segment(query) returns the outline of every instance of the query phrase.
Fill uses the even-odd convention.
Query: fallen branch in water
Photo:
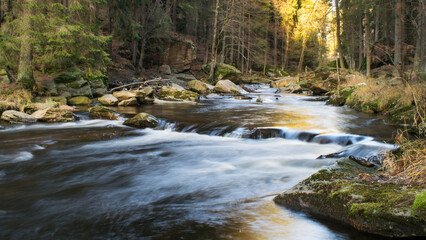
[[[155,79],[150,80],[142,82],[133,83],[127,84],[117,87],[110,89],[109,92],[111,93],[120,89],[121,89],[132,86],[136,86],[140,85],[141,86],[146,85],[153,82],[168,81],[170,81],[170,79],[155,78]]]

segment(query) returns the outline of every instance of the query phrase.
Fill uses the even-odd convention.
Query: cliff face
[[[359,230],[385,236],[398,237],[426,236],[426,217],[425,212],[426,202],[424,202],[425,186],[410,186],[384,182],[363,180],[358,177],[366,173],[373,173],[378,170],[362,166],[351,160],[345,159],[339,161],[335,166],[325,170],[321,170],[287,191],[279,195],[273,200],[277,203],[294,210],[307,212],[316,215],[333,219],[352,226]]]

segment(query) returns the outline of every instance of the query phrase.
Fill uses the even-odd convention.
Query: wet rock
[[[287,86],[288,84],[297,82],[297,77],[285,77],[285,78],[272,82],[271,82],[270,86],[273,88],[283,88]]]
[[[137,128],[154,128],[158,126],[158,119],[153,116],[149,114],[145,113],[140,113],[138,114],[132,118],[129,119],[124,122],[124,125]]]
[[[264,101],[262,97],[258,97],[256,100],[257,103],[263,103],[263,101]]]
[[[72,105],[90,105],[92,102],[92,100],[85,96],[77,96],[79,97],[74,97],[69,100],[69,104]]]
[[[136,98],[136,92],[134,91],[117,91],[119,92],[114,92],[113,95],[115,97],[120,101],[122,101],[127,100],[132,98]]]
[[[3,120],[12,123],[33,123],[37,121],[37,119],[30,115],[25,113],[13,110],[7,110],[2,113],[1,118]]]
[[[198,100],[199,96],[197,93],[191,91],[183,90],[179,88],[173,87],[165,86],[163,87],[162,87],[159,94],[159,98],[162,100],[175,101],[180,101],[184,100],[189,101],[194,101]]]
[[[148,86],[149,87],[145,87],[139,90],[140,91],[144,93],[145,97],[151,97],[154,91],[154,90],[153,88]]]
[[[138,102],[137,98],[135,97],[121,101],[118,105],[119,106],[135,106],[139,105]]]
[[[389,183],[385,181],[371,180],[372,179],[381,179],[375,168],[365,167],[349,159],[342,159],[334,166],[328,169],[321,170],[275,198],[274,201],[291,209],[298,211],[304,211],[317,216],[333,219],[352,226],[358,230],[380,235],[391,237],[403,237],[426,236],[426,219],[421,215],[412,214],[416,206],[413,203],[421,192],[422,186]]]
[[[39,110],[33,113],[32,116],[42,122],[72,122],[78,120],[78,119],[75,115],[70,112],[66,110],[62,110],[57,108],[50,108],[43,110]]]
[[[200,94],[208,94],[210,91],[209,87],[203,82],[202,82],[198,80],[193,80],[189,82],[188,81],[187,88],[188,90],[196,92]]]
[[[225,93],[240,94],[240,90],[232,81],[228,80],[222,80],[218,81],[214,88],[215,92],[221,93]]]
[[[72,97],[81,96],[85,96],[91,98],[93,97],[92,90],[89,84],[86,84],[79,88],[68,88],[68,90]]]
[[[162,75],[170,75],[172,73],[171,70],[170,66],[168,65],[163,65],[159,67],[159,73]]]
[[[102,106],[95,106],[89,109],[89,117],[91,118],[98,119],[117,120],[118,120],[118,117],[116,112],[106,107]]]
[[[181,80],[187,82],[194,80],[198,80],[191,74],[187,74],[182,73],[174,75],[176,78],[176,79]]]
[[[241,77],[242,75],[240,71],[235,67],[231,65],[220,63],[216,65],[216,67],[214,77],[214,78],[216,81],[224,79],[227,79],[235,83],[240,83],[242,82]]]
[[[51,103],[32,103],[25,106],[24,105],[23,111],[28,114],[31,114],[39,110],[42,110],[50,108],[54,108],[60,105],[58,104],[60,103],[53,102],[49,102]]]
[[[107,106],[117,106],[119,102],[119,101],[114,95],[110,94],[107,94],[99,98],[98,99],[98,100],[102,105]]]

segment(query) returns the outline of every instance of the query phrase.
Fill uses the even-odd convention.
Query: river
[[[312,97],[300,95],[276,94],[275,90],[263,85],[250,85],[255,92],[246,94],[252,99],[238,99],[228,96],[209,95],[197,104],[167,103],[137,107],[115,108],[122,116],[119,121],[90,120],[85,112],[79,113],[82,120],[74,123],[22,125],[7,125],[0,132],[0,239],[262,239],[378,239],[378,237],[358,232],[349,227],[285,209],[271,201],[274,197],[320,169],[335,164],[336,158],[316,159],[320,156],[341,151],[341,155],[369,156],[393,147],[382,142],[389,141],[395,128],[376,116],[356,112],[348,108],[328,106]],[[161,119],[161,127],[141,130],[122,126],[124,119],[138,112],[147,112]],[[264,102],[255,102],[260,97]]]

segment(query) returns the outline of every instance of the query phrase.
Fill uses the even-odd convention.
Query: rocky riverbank
[[[380,235],[392,237],[403,237],[426,236],[426,187],[421,184],[399,184],[381,179],[377,169],[364,166],[350,159],[341,159],[334,166],[319,171],[287,191],[275,197],[274,201],[279,204],[291,209],[306,212],[318,216],[336,220],[341,223],[350,225],[358,230]]]

